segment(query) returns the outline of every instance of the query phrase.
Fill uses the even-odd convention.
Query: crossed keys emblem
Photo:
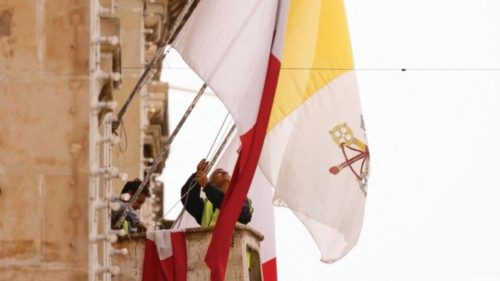
[[[368,146],[355,137],[351,128],[345,123],[336,126],[329,132],[335,144],[336,144],[341,148],[345,161],[342,163],[334,166],[329,169],[330,174],[336,175],[346,168],[349,168],[359,182],[361,189],[366,197],[366,187],[368,172],[369,151]],[[360,161],[360,165],[356,164]],[[347,151],[350,151],[349,156]]]

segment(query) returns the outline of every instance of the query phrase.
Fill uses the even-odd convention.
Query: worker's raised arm
[[[203,213],[203,208],[204,204],[202,199],[200,197],[200,192],[201,188],[199,184],[196,182],[195,177],[196,174],[192,174],[181,189],[181,201],[184,206],[189,213],[194,217],[200,225]]]

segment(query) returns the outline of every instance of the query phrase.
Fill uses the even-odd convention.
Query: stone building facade
[[[1,0],[0,5],[0,280],[86,280],[88,276],[89,234],[88,219],[89,173],[90,114],[95,108],[90,99],[92,88],[89,61],[92,45],[99,41],[101,45],[100,52],[101,70],[109,75],[98,82],[100,102],[116,102],[117,108],[99,109],[99,126],[103,126],[102,118],[107,110],[115,113],[125,101],[155,50],[164,31],[169,28],[185,2],[181,0],[9,0]],[[123,119],[123,128],[118,130],[121,140],[113,149],[113,164],[130,179],[141,178],[153,159],[157,157],[168,136],[167,109],[167,97],[168,85],[159,81],[160,66],[151,80],[133,101]],[[157,219],[162,212],[162,184],[153,182],[155,196],[142,208],[141,217],[147,221]],[[92,1],[100,5],[103,12],[100,18],[101,37],[96,38],[91,36],[90,9]],[[125,181],[113,180],[113,191],[118,194]]]

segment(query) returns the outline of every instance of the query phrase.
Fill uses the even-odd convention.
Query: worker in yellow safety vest
[[[196,220],[201,227],[214,226],[217,221],[220,211],[220,207],[230,183],[231,178],[227,171],[220,168],[215,170],[208,179],[206,171],[208,163],[204,158],[198,163],[196,173],[192,174],[182,188],[181,193],[182,203],[186,209]],[[248,224],[252,217],[253,210],[250,198],[246,198],[241,211],[240,215],[237,222],[243,224]],[[247,267],[250,268],[251,253],[247,251],[246,256]],[[202,199],[200,195],[202,189],[207,198]]]
[[[196,173],[192,174],[181,190],[182,203],[185,207],[189,214],[191,214],[202,227],[215,225],[220,211],[220,207],[224,198],[224,195],[228,188],[231,178],[227,171],[223,169],[216,169],[208,178],[205,171],[209,163],[203,158],[197,165]],[[253,209],[251,205],[251,201],[247,198],[244,203],[238,221],[240,223],[245,224],[249,223],[252,217]],[[207,197],[201,198],[201,189]]]
[[[129,207],[128,202],[134,195],[139,188],[142,182],[140,179],[135,179],[126,183],[122,189],[120,198],[114,199],[113,202],[118,205],[117,210],[113,210],[111,214],[111,218],[112,228],[114,229],[117,222],[122,215],[125,210],[128,209],[127,214],[121,228],[124,229],[127,234],[130,234],[142,232],[146,232],[147,230],[145,223],[140,221],[138,216],[136,213],[142,206],[145,202],[147,198],[151,196],[150,191],[148,187],[143,188],[140,194],[134,204]]]

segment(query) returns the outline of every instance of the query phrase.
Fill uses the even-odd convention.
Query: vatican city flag
[[[357,86],[347,22],[342,0],[295,0],[289,2],[288,18],[284,34],[280,73],[262,154],[259,163],[260,168],[271,184],[275,187],[274,204],[290,208],[308,229],[319,248],[324,262],[334,262],[348,253],[358,241],[363,219],[367,188],[369,154]]]

